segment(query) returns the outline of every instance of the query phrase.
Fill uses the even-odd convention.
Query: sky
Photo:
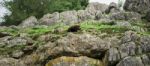
[[[88,2],[98,2],[108,4],[112,2],[116,2],[117,4],[118,0],[91,0]],[[7,14],[8,12],[9,11],[0,5],[0,18],[4,16],[6,12]],[[0,0],[0,2],[3,2],[3,0]]]
[[[90,2],[98,2],[102,3],[109,4],[112,2],[118,3],[117,2],[119,1],[117,0],[90,0]]]

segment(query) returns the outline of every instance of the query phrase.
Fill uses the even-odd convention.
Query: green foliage
[[[118,26],[109,24],[110,23],[96,22],[84,22],[80,24],[82,25],[81,26],[82,30],[85,30],[94,29],[98,31],[109,33],[122,33],[128,30],[132,30],[132,29],[125,27]]]
[[[83,9],[87,6],[88,2],[88,0],[17,0],[9,1],[5,0],[5,3],[4,4],[7,9],[11,11],[11,15],[6,15],[4,18],[6,21],[2,24],[7,25],[17,25],[21,23],[21,21],[25,19],[30,16],[36,16],[37,18],[41,18],[43,15],[47,13],[60,12],[68,10],[74,10]]]

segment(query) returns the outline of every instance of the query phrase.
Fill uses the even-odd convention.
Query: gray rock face
[[[0,66],[25,66],[23,63],[18,60],[16,60],[12,58],[2,58],[4,59],[0,59]]]
[[[150,9],[150,0],[126,0],[125,4],[124,5],[124,9],[128,11],[132,11],[137,12],[142,14],[146,14]]]
[[[143,52],[148,53],[150,52],[150,36],[144,36],[143,38],[142,36],[140,40],[141,44],[140,46]]]
[[[108,61],[105,62],[108,62],[108,66],[113,65],[115,65],[117,61],[119,61],[121,58],[118,50],[116,49],[118,48],[110,48],[108,54]]]
[[[77,12],[75,11],[66,11],[61,13],[60,14],[60,18],[63,23],[67,25],[69,25],[73,24],[78,23],[78,19]]]
[[[11,56],[11,57],[19,59],[17,58],[20,58],[22,55],[23,57],[24,52],[17,50],[18,51],[14,51]]]
[[[85,10],[88,14],[88,19],[87,20],[91,19],[96,20],[94,19],[99,20],[101,17],[103,12],[104,14],[105,12],[108,7],[108,5],[100,3],[90,3]],[[79,15],[80,15],[80,14],[79,13]]]
[[[115,3],[113,2],[109,4],[109,6],[105,12],[108,14],[109,13],[115,13],[120,11],[118,5]]]
[[[149,66],[150,64],[150,58],[145,54],[141,56],[141,58],[143,62],[143,63],[145,66]]]
[[[131,31],[126,31],[128,32],[125,32],[124,36],[122,38],[122,44],[130,42],[134,41],[132,42],[134,42],[138,40],[139,38],[139,37],[135,32]]]
[[[37,17],[32,16],[28,18],[22,22],[19,26],[24,28],[27,27],[31,27],[39,24],[37,19],[35,18]]]
[[[1,37],[10,36],[10,34],[6,32],[0,32],[0,39]]]
[[[119,62],[116,66],[144,66],[144,63],[143,65],[142,61],[140,57],[126,57],[126,58]]]
[[[97,11],[105,12],[108,7],[108,5],[100,3],[98,3],[94,2],[96,3],[91,3],[87,6],[86,11],[87,9],[89,13],[93,13],[93,14]]]
[[[80,10],[77,12],[78,14],[79,21],[83,21],[89,19],[95,19],[95,16],[93,16],[89,13],[87,13],[89,12],[84,10]]]
[[[112,16],[111,14],[110,19],[119,20],[141,20],[141,15],[137,13],[133,12],[118,12],[116,13],[112,13]]]
[[[89,35],[89,34],[78,35],[74,34],[69,34],[68,36],[61,39],[56,42],[57,46],[50,50],[48,50],[49,55],[56,56],[62,55],[77,56],[83,55],[84,56],[88,56],[95,57],[102,56],[102,53],[106,51],[110,46],[108,43],[97,37]]]
[[[18,38],[15,38],[11,40],[9,40],[6,42],[7,46],[8,47],[12,47],[20,45],[21,46],[22,45],[26,45],[27,44],[27,40],[24,39],[20,37],[16,37]]]
[[[116,25],[122,27],[131,27],[131,24],[127,21],[123,21],[121,22],[117,22]]]
[[[45,25],[52,25],[58,22],[60,22],[60,14],[57,12],[56,12],[52,14],[47,14],[45,15],[39,20],[40,24]]]
[[[75,24],[79,22],[81,22],[87,20],[96,20],[94,19],[99,20],[101,17],[103,12],[104,14],[105,10],[109,7],[107,5],[99,3],[90,3],[85,10],[73,11],[66,11],[59,13],[58,12],[51,14],[47,14],[45,15],[39,20],[40,24],[45,25],[50,25],[55,24],[61,22],[66,24],[67,25]]]
[[[132,11],[137,12],[143,15],[143,17],[145,17],[149,22],[150,20],[150,0],[126,0],[124,7],[125,10],[128,11]]]
[[[136,47],[136,46],[134,42],[130,42],[128,43],[122,44],[119,49],[120,50],[121,58],[123,58],[129,56],[135,55]]]

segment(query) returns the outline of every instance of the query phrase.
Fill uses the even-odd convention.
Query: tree
[[[83,9],[87,6],[88,2],[88,0],[18,0],[8,1],[6,0],[4,3],[5,7],[9,10],[11,11],[11,15],[7,15],[3,18],[7,21],[4,22],[4,25],[17,25],[21,23],[21,21],[25,19],[30,16],[36,16],[37,18],[41,18],[43,15],[47,13],[60,12],[68,10],[76,10]]]

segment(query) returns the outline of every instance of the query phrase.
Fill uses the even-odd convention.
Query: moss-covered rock
[[[86,57],[82,56],[84,57],[63,57],[57,58],[53,60],[51,60],[44,66],[104,66],[102,62],[102,61],[90,58]]]

